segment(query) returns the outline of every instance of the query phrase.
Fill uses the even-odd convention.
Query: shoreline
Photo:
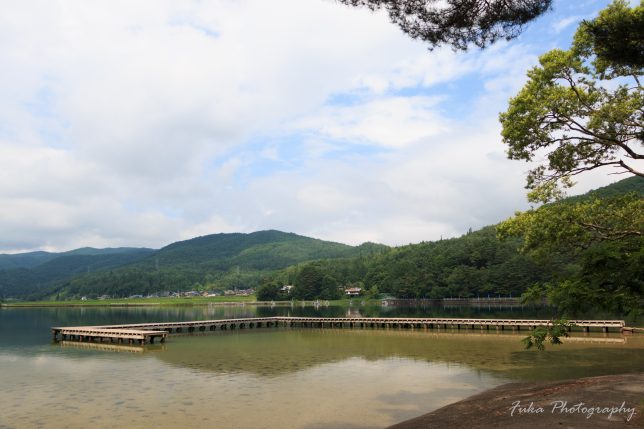
[[[466,428],[499,428],[526,429],[559,427],[564,428],[627,428],[644,427],[644,373],[627,373],[616,375],[601,376],[546,382],[525,382],[504,384],[425,414],[388,427],[387,429],[435,429],[461,427]]]
[[[82,303],[49,302],[21,303],[0,303],[0,308],[46,308],[93,307],[149,307],[172,306],[208,306],[212,305],[235,306],[249,305],[256,306],[291,306],[291,301],[281,301],[273,303],[269,301],[255,301],[243,300],[223,301],[219,300],[215,301],[199,300],[192,302],[134,302],[130,303],[124,302],[110,302],[102,303],[98,302]],[[307,302],[306,305],[314,305],[313,301]],[[296,305],[302,305],[302,301],[298,301]],[[340,305],[337,302],[333,305]]]

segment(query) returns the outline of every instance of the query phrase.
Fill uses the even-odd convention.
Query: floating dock
[[[103,342],[137,344],[153,344],[156,338],[163,343],[169,334],[175,334],[212,331],[225,331],[229,330],[278,327],[305,328],[350,328],[373,329],[448,329],[512,330],[532,329],[538,326],[549,326],[553,322],[549,320],[525,319],[482,319],[460,318],[384,318],[354,317],[338,318],[316,317],[294,317],[279,316],[275,317],[204,320],[200,321],[152,323],[75,327],[51,327],[52,340],[59,341]],[[622,331],[626,330],[624,320],[570,320],[570,326],[588,332],[592,329],[608,333],[609,329]]]
[[[53,341],[58,341],[60,336],[60,341],[98,342],[102,342],[106,341],[112,343],[125,344],[154,344],[155,339],[159,339],[161,343],[165,342],[168,332],[163,330],[125,329],[97,327],[56,327],[52,328]]]

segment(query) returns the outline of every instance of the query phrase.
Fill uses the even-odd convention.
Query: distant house
[[[292,285],[283,285],[281,289],[282,292],[287,292],[285,293],[290,294],[291,290],[295,287]]]
[[[354,296],[360,296],[362,293],[362,288],[358,287],[353,287],[351,288],[347,288],[345,289],[345,293],[346,295],[351,297]]]

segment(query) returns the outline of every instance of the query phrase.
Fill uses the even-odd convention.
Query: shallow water
[[[115,353],[108,345],[50,344],[49,326],[208,319],[286,314],[346,315],[347,308],[267,308],[205,307],[0,309],[0,428],[124,427],[185,428],[379,428],[432,410],[507,381],[556,379],[644,370],[644,336],[580,334],[562,346],[550,348],[545,352],[523,350],[519,335],[472,332],[459,333],[426,331],[323,329],[267,329],[171,337],[164,346],[126,347]]]

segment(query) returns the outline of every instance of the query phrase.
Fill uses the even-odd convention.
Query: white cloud
[[[421,139],[444,131],[450,127],[449,121],[441,116],[437,110],[438,98],[418,96],[408,97],[399,97],[394,96],[380,98],[351,106],[327,106],[297,122],[298,128],[309,130],[330,138],[360,144],[375,145],[392,148],[400,148],[417,142]]]
[[[567,28],[573,24],[576,24],[584,18],[584,16],[570,16],[561,19],[553,23],[552,26],[553,30],[558,33],[562,31]]]
[[[0,158],[0,251],[38,249],[60,250],[87,245],[100,246],[139,245],[157,247],[193,235],[274,228],[352,243],[368,240],[398,244],[453,235],[501,219],[523,203],[523,165],[505,160],[495,117],[525,79],[525,71],[537,57],[528,43],[502,43],[491,49],[459,54],[444,48],[429,53],[421,43],[410,40],[381,13],[347,7],[325,0],[221,0],[208,2],[112,1],[76,3],[29,0],[5,4],[0,19]]]

